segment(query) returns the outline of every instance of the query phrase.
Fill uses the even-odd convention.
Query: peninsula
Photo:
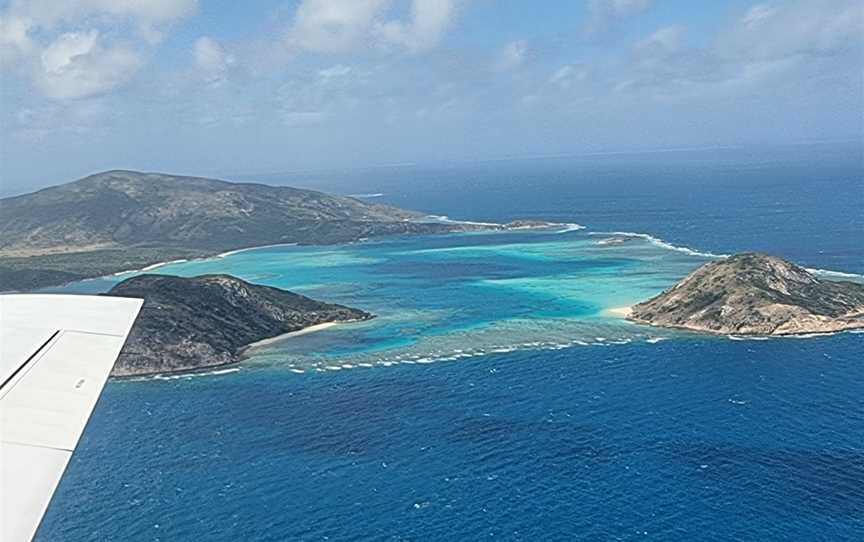
[[[158,275],[139,275],[117,284],[105,295],[145,299],[144,304],[112,373],[114,377],[199,370],[234,363],[240,360],[246,347],[260,341],[326,323],[359,321],[371,319],[372,315],[364,311],[339,305],[324,303],[281,289],[253,284],[228,275],[204,275],[192,278]]]
[[[648,301],[635,305],[630,312],[629,319],[640,323],[720,334],[749,335],[780,335],[825,333],[864,328],[864,285],[852,282],[824,280],[796,265],[780,258],[756,253],[743,253],[703,265],[674,286]]]

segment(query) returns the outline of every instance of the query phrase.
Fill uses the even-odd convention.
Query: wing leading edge
[[[0,295],[0,540],[7,542],[30,541],[36,531],[91,414],[142,304],[142,300],[99,296],[23,294],[19,295]]]

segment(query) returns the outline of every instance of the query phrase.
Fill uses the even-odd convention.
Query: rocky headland
[[[703,265],[674,286],[655,297],[632,307],[629,316],[632,321],[659,326],[730,335],[781,335],[825,333],[864,328],[864,285],[848,281],[825,280],[806,270],[781,258],[755,253],[745,253],[736,255]]]
[[[321,302],[281,289],[249,283],[230,275],[206,275],[190,278],[160,275],[139,275],[117,284],[106,295],[144,299],[144,304],[113,370],[112,376],[126,376],[199,370],[234,363],[242,359],[244,349],[253,343],[320,324],[366,320],[374,317],[365,311]]]

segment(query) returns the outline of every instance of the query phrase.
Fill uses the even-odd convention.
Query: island
[[[320,302],[286,290],[250,283],[229,275],[205,275],[189,278],[145,273],[120,282],[104,295],[144,299],[144,304],[113,370],[112,376],[127,376],[195,371],[235,363],[241,360],[248,347],[265,340],[328,323],[353,322],[370,319],[374,316],[364,311],[339,305]]]
[[[245,248],[282,244],[335,244],[393,235],[454,233],[552,227],[552,222],[522,221],[504,224],[457,221],[344,196],[333,195],[307,189],[146,172],[111,170],[28,194],[0,199],[0,291],[25,291],[131,270],[142,270],[163,262],[209,257]]]
[[[457,222],[425,222],[426,214],[346,197],[293,187],[231,182],[205,178],[121,170],[111,170],[28,194],[0,199],[0,291],[20,291],[62,284],[78,280],[147,267],[161,262],[207,257],[242,248],[279,244],[330,244],[391,235],[447,233],[490,229],[490,226]]]
[[[595,242],[596,245],[606,246],[610,246],[621,245],[629,242],[635,239],[633,236],[627,236],[617,235],[612,237],[601,239]]]
[[[718,334],[772,336],[802,334],[827,333],[864,328],[864,285],[848,281],[824,280],[809,271],[781,258],[757,253],[743,253],[703,265],[671,288],[649,300],[631,307],[628,317],[631,321],[665,327],[678,328]]]

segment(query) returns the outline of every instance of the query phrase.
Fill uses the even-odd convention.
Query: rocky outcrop
[[[228,275],[207,275],[190,278],[159,275],[140,275],[117,284],[106,295],[144,299],[144,304],[112,373],[116,376],[123,376],[196,370],[233,363],[239,360],[243,349],[252,343],[322,323],[355,321],[370,319],[372,315],[361,310],[320,302],[282,289],[252,284]]]
[[[536,220],[515,220],[503,225],[501,229],[508,230],[537,229],[543,229],[558,226],[562,226],[562,224]]]
[[[672,288],[649,300],[634,306],[629,318],[634,321],[658,326],[680,328],[712,333],[744,335],[778,335],[824,333],[864,328],[864,285],[852,282],[824,280],[798,266],[783,259],[762,254],[748,253],[733,256],[703,265]]]

